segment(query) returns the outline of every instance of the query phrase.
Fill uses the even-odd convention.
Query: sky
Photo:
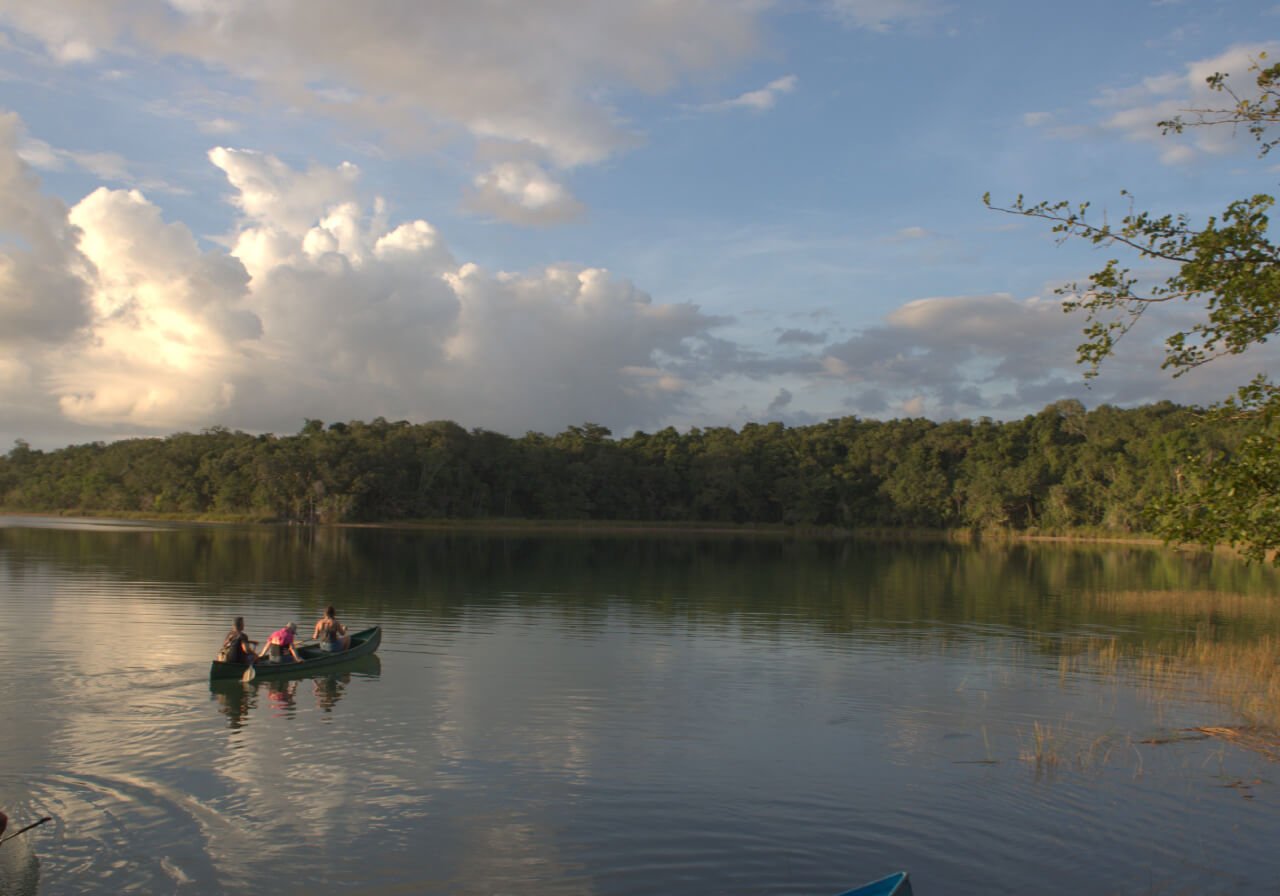
[[[1245,0],[1120,0],[1043,3],[1012,0],[365,0],[0,0],[0,452],[20,438],[39,448],[224,426],[254,432],[296,433],[307,420],[444,420],[514,435],[597,422],[617,434],[774,421],[799,426],[841,416],[1014,419],[1069,397],[1086,404],[1212,403],[1278,361],[1270,345],[1175,378],[1160,367],[1163,339],[1198,318],[1185,304],[1148,315],[1092,380],[1075,362],[1083,317],[1064,313],[1057,287],[1082,280],[1118,253],[1056,240],[1046,225],[985,208],[981,197],[1086,201],[1113,221],[1131,206],[1205,219],[1234,199],[1274,190],[1280,169],[1247,135],[1216,127],[1161,137],[1158,120],[1214,102],[1203,79],[1219,70],[1247,89],[1249,62],[1280,50],[1280,4]],[[1171,271],[1137,262],[1138,274],[1157,280]]]

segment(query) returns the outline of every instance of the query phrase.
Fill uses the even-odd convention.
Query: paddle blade
[[[256,675],[255,667],[254,665],[250,665],[243,674],[241,680],[246,683],[253,681]]]

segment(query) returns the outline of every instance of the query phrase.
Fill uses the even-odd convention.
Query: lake
[[[1216,557],[1135,545],[965,544],[610,534],[447,534],[418,530],[233,527],[0,518],[0,607],[10,635],[0,686],[7,713],[0,731],[0,802],[15,828],[46,814],[54,820],[26,835],[42,893],[593,894],[737,894],[826,896],[897,869],[910,870],[916,894],[1276,893],[1280,876],[1276,658],[1280,585],[1274,570]],[[209,663],[236,614],[258,641],[293,619],[307,632],[329,602],[351,627],[383,626],[378,656],[299,681],[210,684]],[[0,886],[30,892],[29,865]]]

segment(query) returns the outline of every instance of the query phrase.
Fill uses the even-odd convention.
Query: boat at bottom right
[[[885,877],[844,892],[837,896],[912,896],[912,888],[906,871],[899,871]]]

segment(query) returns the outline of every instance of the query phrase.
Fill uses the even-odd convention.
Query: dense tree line
[[[794,428],[779,423],[647,433],[615,439],[607,428],[588,423],[551,436],[532,432],[519,439],[444,422],[307,422],[296,436],[256,435],[219,428],[162,438],[86,444],[45,452],[20,442],[0,460],[0,507],[13,511],[148,513],[326,523],[418,519],[606,520],[856,527],[901,527],[1132,532],[1146,530],[1184,477],[1186,458],[1230,451],[1237,438],[1225,425],[1196,425],[1197,410],[1164,403],[1129,410],[1106,406],[1088,412],[1076,401],[1063,401],[1016,421],[868,420],[850,417]]]

